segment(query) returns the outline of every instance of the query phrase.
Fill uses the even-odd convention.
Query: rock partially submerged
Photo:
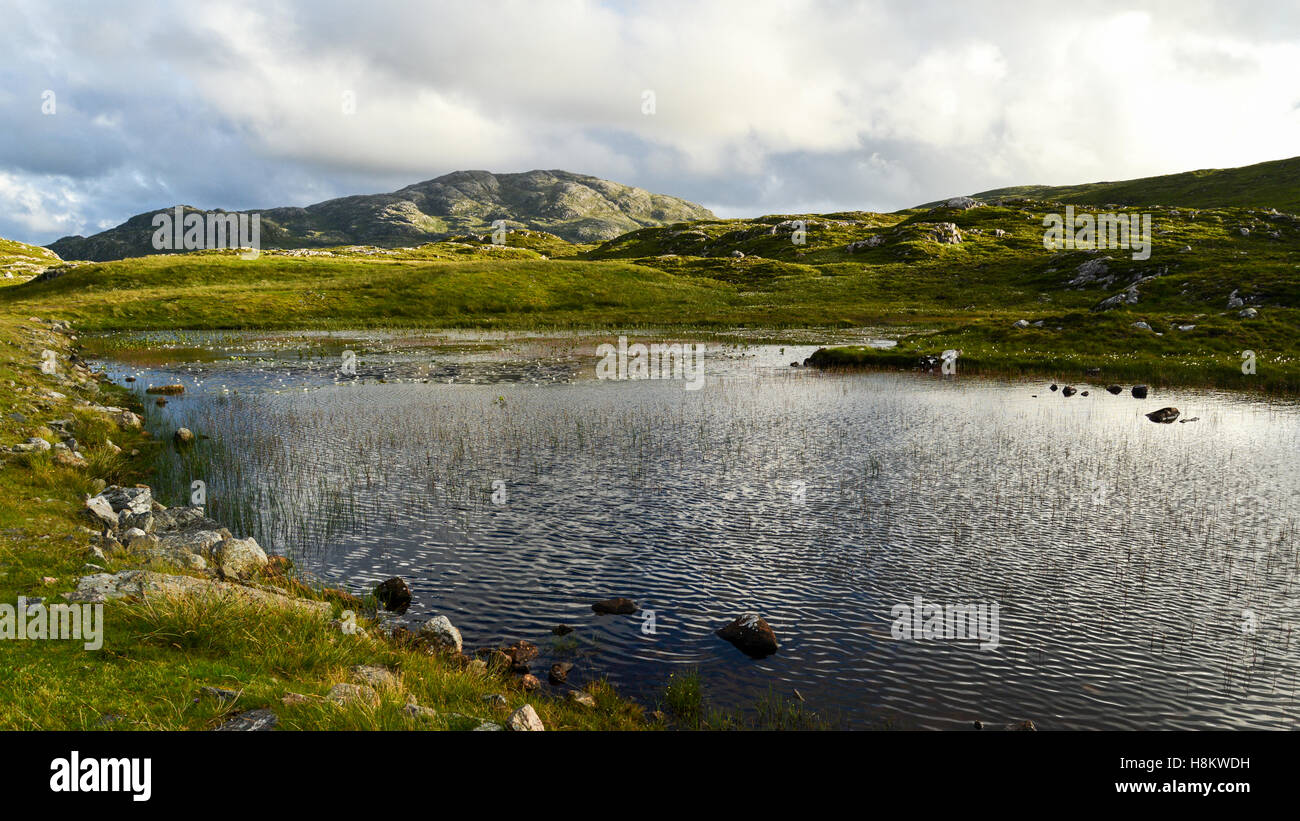
[[[1153,422],[1167,424],[1171,423],[1177,420],[1180,414],[1179,409],[1172,407],[1167,407],[1145,414],[1147,418]]]
[[[760,658],[776,653],[779,646],[774,632],[768,623],[758,614],[750,613],[741,616],[717,631],[716,635],[727,640],[751,657]]]
[[[404,613],[410,605],[412,597],[410,588],[404,580],[399,577],[391,577],[377,585],[374,592],[376,598],[385,610],[398,613]]]
[[[1131,394],[1134,398],[1141,399],[1147,398],[1148,394],[1148,385],[1134,385],[1131,390]]]

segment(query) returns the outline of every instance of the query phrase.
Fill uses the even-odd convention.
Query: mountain
[[[354,245],[406,247],[457,235],[490,233],[494,220],[505,220],[508,227],[547,231],[574,242],[600,242],[643,227],[714,218],[710,210],[688,201],[593,177],[560,170],[497,174],[486,171],[459,171],[384,194],[347,196],[304,207],[281,207],[241,213],[260,214],[261,243],[263,248],[297,248]],[[119,226],[89,237],[67,236],[48,246],[63,258],[102,261],[161,253],[152,246],[154,214],[173,212],[173,207],[136,215]],[[185,206],[186,213],[199,210]]]
[[[1018,186],[991,190],[972,195],[976,199],[986,200],[1017,197],[1076,204],[1145,206],[1150,205],[1168,205],[1201,208],[1220,207],[1259,207],[1291,212],[1300,211],[1300,156],[1237,168],[1200,170],[1124,181],[1101,182],[1063,186]]]

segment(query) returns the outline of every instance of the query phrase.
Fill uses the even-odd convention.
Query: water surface
[[[615,338],[574,334],[183,334],[117,341],[114,377],[137,376],[134,386],[180,381],[189,389],[159,412],[166,427],[184,424],[213,438],[210,464],[163,474],[160,491],[179,504],[192,478],[207,482],[211,513],[329,581],[359,591],[390,575],[403,575],[415,590],[413,620],[444,613],[462,630],[468,649],[526,638],[542,648],[541,672],[555,659],[574,661],[576,682],[604,676],[649,705],[670,671],[697,668],[711,704],[744,710],[771,694],[805,699],[805,709],[843,726],[949,728],[1032,719],[1040,728],[1296,728],[1300,559],[1296,539],[1300,494],[1300,410],[1295,403],[1187,390],[1156,392],[1145,402],[1076,381],[1091,396],[1065,398],[1038,382],[1005,382],[931,374],[829,374],[792,366],[816,348],[807,337],[785,345],[756,345],[741,338],[667,339],[706,344],[705,387],[691,392],[680,381],[595,379],[595,345]],[[918,597],[940,604],[998,603],[999,646],[983,650],[977,640],[895,639],[891,610]],[[747,610],[764,614],[782,643],[776,656],[750,660],[712,632]],[[639,616],[596,616],[589,604],[610,596],[630,596],[644,611]],[[1200,421],[1158,426],[1141,415],[1167,404]],[[344,350],[358,353],[357,375],[339,373]],[[550,633],[561,622],[576,630],[561,640]]]

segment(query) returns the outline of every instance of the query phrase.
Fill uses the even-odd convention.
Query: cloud
[[[7,127],[0,134],[0,235],[47,243],[65,231],[93,231],[142,211],[181,202],[206,207],[251,208],[312,202],[345,194],[390,190],[457,169],[566,168],[694,199],[729,214],[892,208],[1009,184],[1084,182],[1244,164],[1289,156],[1300,139],[1300,13],[1288,2],[1250,8],[1206,0],[1026,8],[1020,3],[860,2],[829,0],[598,3],[593,0],[463,3],[220,0],[164,11],[149,2],[109,2],[96,16],[29,0],[18,0],[0,35],[0,114]],[[57,94],[57,114],[41,113],[43,92]]]

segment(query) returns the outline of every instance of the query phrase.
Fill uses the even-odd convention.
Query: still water
[[[597,380],[596,346],[615,338],[578,334],[190,334],[116,339],[105,364],[116,380],[135,375],[134,387],[182,381],[188,391],[154,414],[164,430],[183,424],[208,437],[203,458],[162,471],[158,491],[168,503],[182,503],[193,478],[207,482],[210,513],[330,583],[360,592],[392,574],[407,578],[415,594],[411,620],[444,613],[463,633],[467,649],[526,639],[541,647],[540,670],[556,659],[575,662],[570,682],[604,676],[651,707],[669,672],[697,668],[709,704],[743,710],[772,695],[805,698],[804,708],[840,727],[956,728],[1032,719],[1040,729],[1300,728],[1300,636],[1292,633],[1300,614],[1300,405],[1191,390],[1155,391],[1144,401],[1076,381],[1091,396],[1065,398],[1045,384],[914,373],[831,374],[794,366],[815,349],[808,339],[770,345],[725,338],[668,340],[705,343],[704,386],[688,391],[682,380]],[[896,637],[895,614],[919,596],[925,604],[998,606],[997,640]],[[713,633],[750,610],[764,615],[781,641],[778,654],[754,661]],[[616,595],[636,600],[639,616],[598,616],[589,605]],[[1142,415],[1170,404],[1198,422],[1155,425]],[[344,350],[356,353],[356,375],[341,372]],[[559,623],[576,629],[563,639],[550,632]]]

